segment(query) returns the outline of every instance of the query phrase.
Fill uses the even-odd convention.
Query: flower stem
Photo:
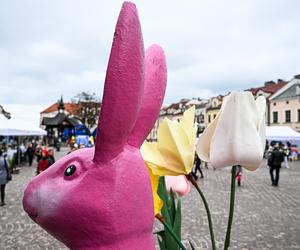
[[[164,219],[160,214],[156,214],[155,216],[164,226],[171,235],[173,238],[181,248],[181,249],[186,250],[186,249],[180,240],[176,235],[170,226],[166,223]]]
[[[230,202],[230,206],[228,222],[226,236],[224,246],[224,250],[227,250],[229,247],[230,246],[231,230],[233,218],[234,209],[235,193],[235,186],[236,168],[238,166],[233,166],[231,172],[231,187]]]
[[[192,174],[188,174],[190,175],[186,175],[186,176],[188,179],[196,189],[198,192],[204,204],[206,211],[208,219],[209,228],[211,240],[212,248],[214,250],[216,250],[216,248],[214,236],[212,221],[211,216],[210,210],[208,204],[204,195],[200,189],[197,183],[193,177]]]

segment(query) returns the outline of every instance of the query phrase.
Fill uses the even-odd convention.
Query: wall
[[[298,120],[298,110],[300,110],[300,98],[289,98],[287,99],[273,100],[270,102],[271,118],[271,125],[282,125],[289,126],[296,130],[300,133],[300,123]],[[290,109],[291,113],[291,122],[286,124],[285,119],[285,111]],[[273,123],[273,112],[274,112],[277,111],[278,113],[278,123],[276,124]],[[276,103],[276,105],[273,104]]]

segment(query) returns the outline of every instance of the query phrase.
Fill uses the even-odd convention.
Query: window
[[[286,104],[289,104],[289,101],[286,101]]]
[[[276,102],[275,103],[274,101],[273,106],[276,106]]]
[[[300,86],[298,86],[300,85],[296,86],[296,95],[300,95]]]
[[[297,110],[298,118],[298,122],[300,122],[300,109]]]
[[[286,111],[285,112],[285,122],[287,123],[291,122],[291,112],[292,111],[288,110]]]
[[[278,112],[276,111],[277,112],[273,112],[273,123],[278,123]]]
[[[212,122],[211,121],[211,115],[208,115],[208,123]]]
[[[214,114],[213,117],[214,120],[216,118],[216,114]]]

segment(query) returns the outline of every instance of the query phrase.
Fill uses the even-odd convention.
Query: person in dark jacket
[[[284,156],[283,152],[279,151],[279,146],[280,145],[276,144],[273,150],[269,156],[268,163],[268,164],[270,167],[270,173],[272,184],[272,186],[278,186],[281,164],[284,160]],[[275,179],[273,173],[275,169]]]
[[[38,163],[42,157],[42,145],[40,144],[35,148],[35,152],[37,163]]]
[[[5,157],[4,158],[3,153],[1,149],[0,151],[0,183],[1,201],[0,206],[4,206],[5,204],[5,188],[7,183],[10,179],[10,173],[8,169],[7,163]]]
[[[204,178],[204,177],[201,167],[201,159],[197,156],[199,155],[195,154],[195,167],[193,172],[192,173],[192,174],[196,181],[198,178],[197,171],[201,172],[200,173],[200,178]]]
[[[50,166],[55,163],[54,150],[53,149],[49,149],[48,152],[49,157],[48,158],[49,166]]]
[[[27,157],[28,155],[29,166],[32,166],[33,159],[35,152],[35,151],[31,143],[30,142],[26,151]]]

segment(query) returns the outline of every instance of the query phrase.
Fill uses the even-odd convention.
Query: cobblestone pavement
[[[300,162],[291,163],[289,169],[281,169],[280,187],[271,187],[268,169],[264,164],[255,172],[243,171],[242,186],[236,189],[236,203],[232,233],[231,249],[247,250],[264,249],[285,250],[300,249]],[[13,175],[13,179],[7,186],[6,206],[0,208],[0,249],[66,249],[61,243],[57,241],[38,226],[32,222],[22,209],[22,200],[23,192],[27,184],[34,175],[35,166],[29,167],[23,166],[19,174]],[[227,224],[229,200],[230,169],[213,171],[211,168],[203,170],[205,177],[198,182],[207,199],[212,212],[212,217],[217,245],[217,249],[222,249]],[[184,243],[188,246],[188,238],[197,249],[210,249],[210,239],[206,214],[203,205],[193,188],[190,193],[183,198],[183,221],[182,236]],[[58,158],[66,153],[66,149],[57,154]],[[161,227],[156,221],[155,230]]]

